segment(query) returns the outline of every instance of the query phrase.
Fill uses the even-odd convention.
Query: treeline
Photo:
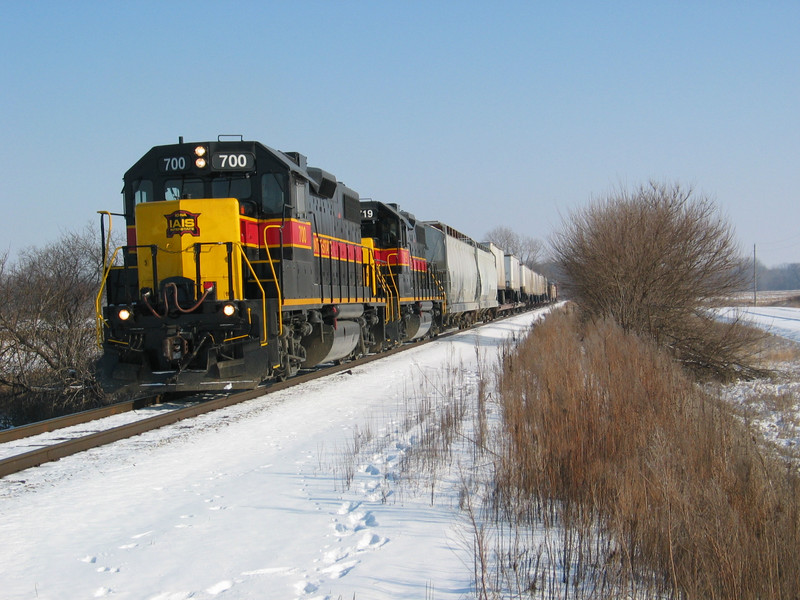
[[[760,291],[769,291],[800,290],[800,263],[793,263],[780,265],[776,267],[769,268],[757,260],[756,265],[757,289]],[[752,260],[750,260],[748,266],[752,274]]]

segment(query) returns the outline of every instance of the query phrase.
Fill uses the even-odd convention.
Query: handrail
[[[112,214],[108,211],[97,211],[101,216],[101,244],[103,251],[102,257],[103,261],[103,269],[105,270],[106,266],[106,262],[110,248],[112,228]],[[108,217],[108,234],[106,238],[104,225],[104,215]]]
[[[284,225],[267,225],[264,229],[264,245],[271,271],[272,271],[273,279],[275,283],[277,296],[279,313],[278,317],[279,329],[279,336],[282,336],[283,332],[281,308],[283,304],[282,299],[282,295],[279,283],[267,241],[267,231],[272,228],[282,229]],[[258,280],[257,275],[256,278]]]
[[[437,287],[438,287],[442,297],[442,311],[444,315],[447,310],[447,298],[446,293],[442,285],[439,281],[434,272],[428,271],[430,276],[433,280]]]
[[[102,315],[102,298],[109,274],[116,260],[117,253],[124,247],[120,246],[115,249],[111,258],[104,266],[99,289],[95,302],[96,318],[96,339],[98,348],[102,348],[103,344],[103,327],[105,324],[105,320]]]
[[[101,217],[100,221],[102,258],[102,275],[98,294],[95,301],[96,317],[96,340],[99,348],[102,348],[102,329],[104,321],[102,317],[101,300],[105,285],[110,269],[107,265],[107,261],[110,247],[112,226],[112,217],[110,211],[97,211]],[[105,237],[104,216],[108,216],[108,236]],[[113,264],[116,254],[116,250],[115,252],[110,264]]]
[[[400,315],[400,296],[399,287],[396,280],[395,275],[392,270],[392,265],[390,259],[394,256],[396,261],[395,266],[400,266],[399,259],[399,254],[396,252],[387,255],[387,259],[386,264],[388,268],[388,273],[390,280],[395,292],[397,300],[397,306],[398,312],[397,319]]]
[[[395,304],[393,300],[392,291],[380,269],[375,269],[376,278],[380,284],[381,289],[386,293],[387,315],[387,321],[394,321],[394,308]],[[381,264],[376,261],[376,266]]]
[[[361,244],[362,254],[362,266],[364,269],[364,284],[369,290],[370,295],[374,298],[377,294],[377,289],[378,278],[376,274],[377,268],[377,263],[374,254],[374,248],[368,245]],[[364,253],[366,253],[366,262],[364,258]]]
[[[232,242],[239,250],[244,260],[255,280],[262,294],[262,317],[263,339],[260,343],[262,347],[268,345],[268,334],[266,312],[266,294],[251,263],[247,257],[241,242]]]

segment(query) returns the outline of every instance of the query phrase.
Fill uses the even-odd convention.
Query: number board
[[[179,172],[186,171],[190,165],[189,157],[185,156],[172,156],[168,157],[162,157],[158,159],[159,165],[161,172]]]
[[[249,171],[254,170],[255,164],[255,158],[253,154],[248,152],[232,152],[228,153],[213,153],[211,163],[212,169],[216,170],[231,171]]]

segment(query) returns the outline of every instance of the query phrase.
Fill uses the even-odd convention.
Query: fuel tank
[[[337,320],[334,326],[324,323],[315,324],[311,335],[304,337],[301,342],[306,351],[306,360],[301,364],[302,368],[309,368],[319,364],[336,360],[346,357],[356,348],[360,339],[361,326],[357,321],[343,320]]]

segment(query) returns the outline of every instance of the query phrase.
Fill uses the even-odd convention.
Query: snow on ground
[[[729,307],[716,310],[718,314],[722,319],[732,319],[737,317],[771,333],[800,343],[800,309],[787,307]]]
[[[437,382],[443,369],[460,369],[460,384],[474,394],[478,355],[494,361],[499,347],[512,335],[519,335],[547,311],[536,311],[448,338],[342,373],[24,472],[0,480],[0,578],[3,599],[76,599],[104,597],[141,600],[314,598],[339,599],[457,599],[471,597],[472,556],[466,524],[458,509],[457,489],[437,490],[437,501],[431,505],[431,492],[401,491],[393,485],[404,453],[415,443],[413,433],[403,430],[401,416],[417,381]],[[368,453],[354,453],[354,432],[370,430],[375,439]],[[344,485],[348,470],[354,471],[351,486]]]
[[[721,388],[722,397],[738,408],[753,426],[760,431],[767,440],[790,455],[796,455],[800,447],[800,376],[800,366],[792,362],[775,365],[779,372],[777,377],[738,382]],[[800,309],[785,307],[760,307],[735,307],[718,309],[719,317],[729,320],[738,318],[770,333],[800,344]]]

